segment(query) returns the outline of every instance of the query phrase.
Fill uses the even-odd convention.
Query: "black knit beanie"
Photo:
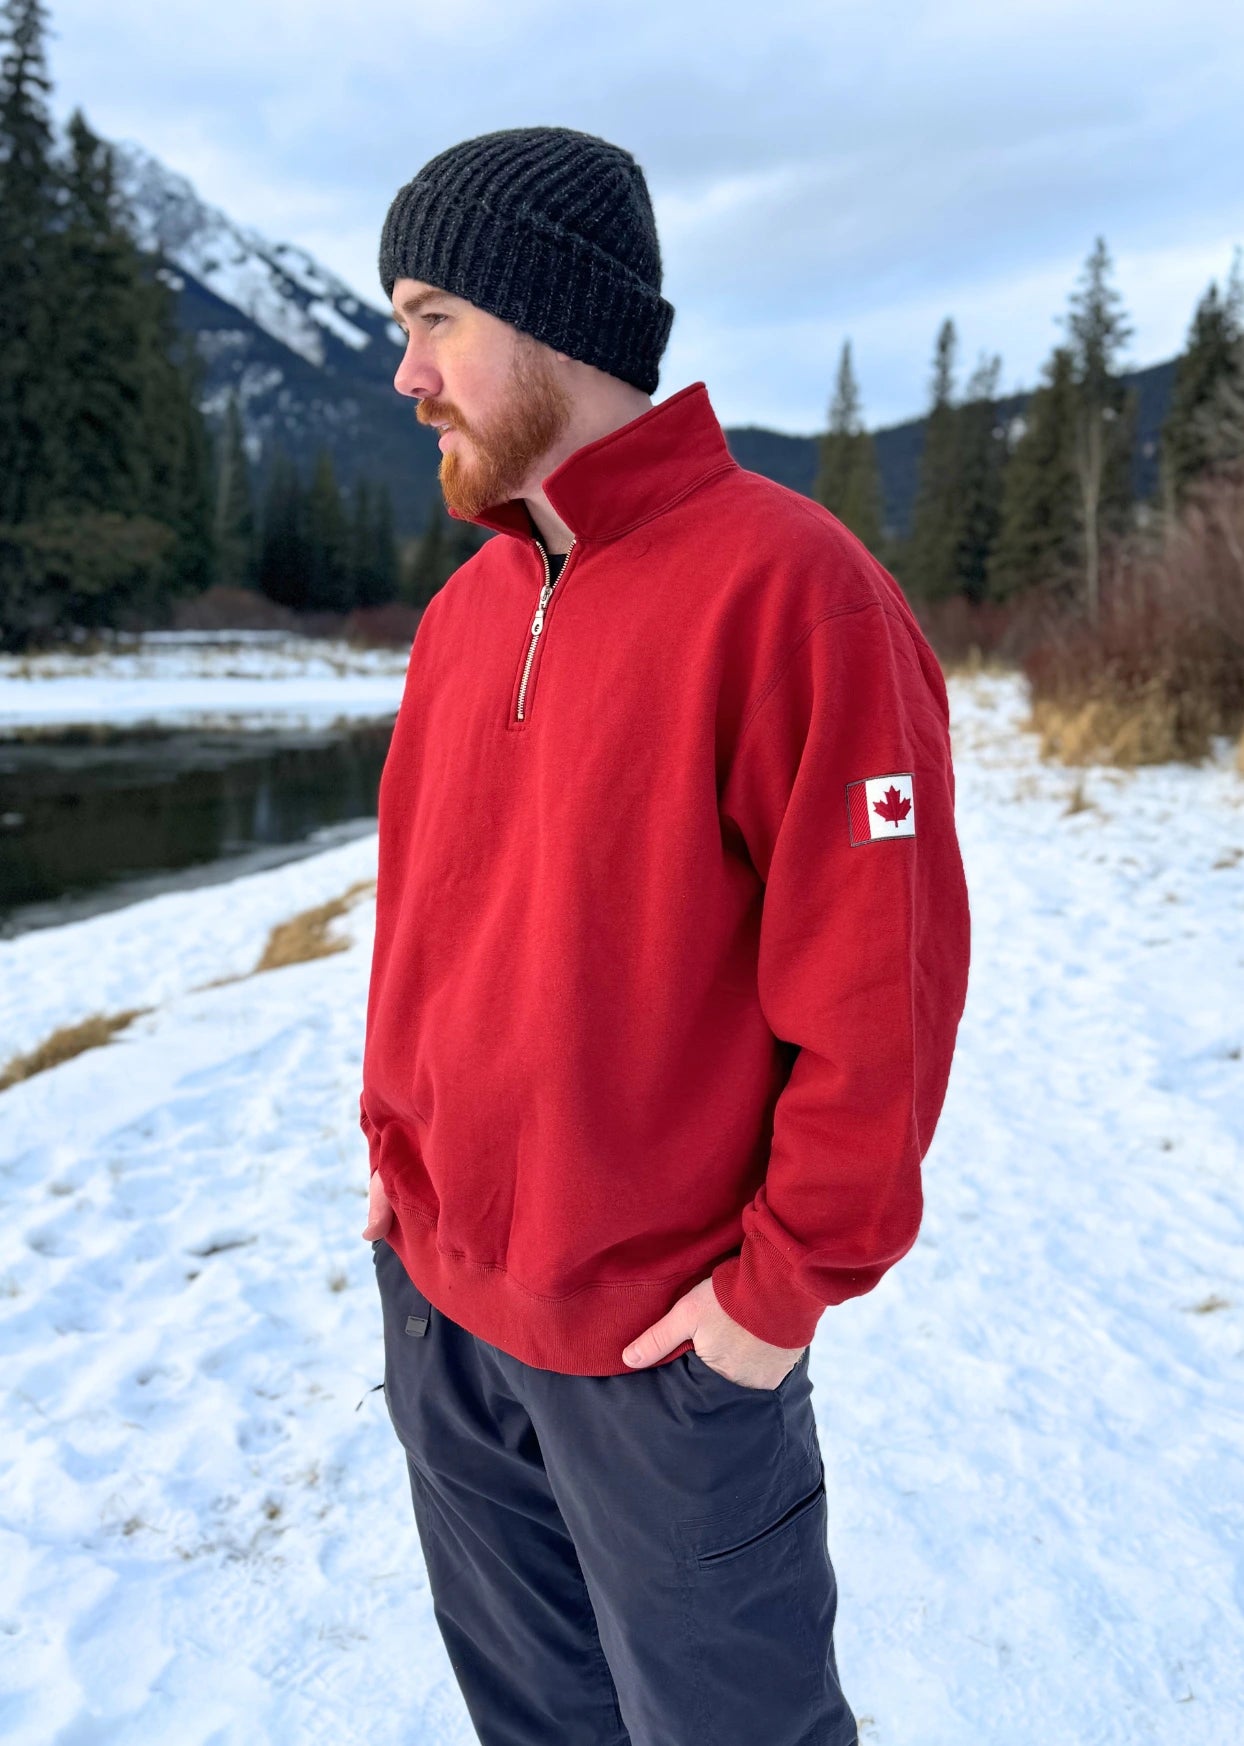
[[[673,317],[673,307],[660,295],[662,267],[651,200],[641,167],[626,150],[591,135],[558,126],[499,130],[460,143],[436,155],[395,195],[383,224],[379,255],[380,279],[388,299],[398,278],[411,278],[457,294],[556,349],[653,393]]]

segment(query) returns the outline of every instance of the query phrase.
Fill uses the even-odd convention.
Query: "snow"
[[[307,313],[354,350],[362,350],[370,344],[370,336],[344,317],[332,304],[321,299],[307,305]]]
[[[282,270],[303,290],[313,296],[326,298],[331,297],[349,306],[347,313],[352,313],[358,306],[346,284],[326,269],[308,253],[296,245],[282,242],[271,249]]]
[[[240,310],[268,334],[317,367],[324,363],[324,344],[318,327],[302,306],[288,296],[280,276],[274,273],[270,263],[249,246],[230,247],[228,239],[219,253],[219,240],[206,233],[185,246],[176,257],[181,265],[220,298]]]
[[[273,244],[256,231],[235,224],[224,212],[202,200],[189,179],[171,170],[134,141],[120,141],[115,146],[119,188],[131,214],[136,235],[144,248],[159,248],[185,272],[252,319],[261,329],[315,366],[323,366],[325,354],[322,329],[328,327],[357,349],[368,343],[368,336],[337,312],[333,304],[349,302],[353,314],[359,306],[349,287],[294,244]],[[303,298],[317,300],[305,307]]]
[[[100,722],[131,729],[138,726],[325,727],[335,721],[393,717],[400,702],[409,649],[363,649],[342,641],[267,634],[163,638],[158,633],[136,639],[132,647],[109,648],[93,655],[59,651],[27,656],[0,655],[0,738],[16,731]]]
[[[1244,1710],[1244,1252],[1239,1169],[1244,1158],[1244,787],[1222,744],[1210,765],[1083,773],[1081,809],[1068,811],[1080,774],[1038,761],[1016,677],[951,679],[959,821],[972,901],[974,966],[947,1103],[926,1164],[926,1223],[915,1249],[866,1297],[825,1313],[810,1358],[840,1598],[837,1644],[843,1680],[868,1746],[1231,1745]],[[339,924],[349,950],[289,969],[247,977],[272,923],[374,874],[375,835],[271,871],[0,942],[0,1058],[91,1010],[152,1007],[114,1041],[0,1093],[0,1460],[6,1477],[0,1527],[0,1733],[14,1745],[286,1746],[316,1740],[456,1746],[474,1739],[433,1615],[402,1456],[383,1407],[381,1325],[365,1224],[367,1161],[356,1110],[374,902],[365,892]]]

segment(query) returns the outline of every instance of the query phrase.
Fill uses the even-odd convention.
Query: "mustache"
[[[468,427],[456,409],[449,403],[426,399],[416,404],[415,413],[417,421],[425,425],[430,425],[440,422],[448,422],[469,435]]]

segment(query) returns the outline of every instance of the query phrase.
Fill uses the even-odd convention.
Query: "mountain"
[[[279,444],[308,472],[319,445],[329,448],[338,479],[348,485],[358,476],[390,485],[399,535],[420,531],[438,488],[436,440],[415,423],[413,402],[395,394],[391,380],[402,349],[395,324],[295,245],[271,242],[202,201],[191,184],[132,141],[114,144],[119,189],[139,244],[164,255],[181,326],[192,334],[205,365],[202,407],[213,426],[221,420],[229,390],[237,391],[250,456],[261,474]]]
[[[134,142],[115,143],[119,186],[140,244],[163,253],[177,297],[179,322],[193,336],[205,366],[203,408],[213,425],[221,419],[229,389],[238,393],[250,455],[261,475],[278,443],[309,473],[318,446],[329,448],[338,479],[348,486],[358,476],[389,484],[399,536],[418,533],[439,493],[439,452],[431,435],[415,422],[413,402],[396,394],[391,383],[402,345],[395,324],[302,250],[247,230],[201,200],[192,185]],[[817,439],[748,426],[726,428],[727,442],[739,463],[808,495],[817,469]],[[874,432],[887,526],[901,535],[909,530],[925,421],[917,418]],[[1175,364],[1169,361],[1129,375],[1141,398],[1133,474],[1138,495],[1150,496],[1156,487],[1158,437],[1171,392]],[[999,415],[1008,420],[1023,416],[1026,393],[1001,402]]]

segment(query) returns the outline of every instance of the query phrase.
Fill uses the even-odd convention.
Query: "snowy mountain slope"
[[[188,179],[170,170],[138,144],[128,141],[115,144],[120,189],[134,219],[136,235],[144,248],[162,251],[176,266],[253,321],[257,327],[313,365],[322,366],[335,360],[334,344],[358,355],[370,348],[381,355],[380,372],[392,375],[396,327],[377,309],[366,304],[306,252],[288,243],[271,244],[257,232],[237,225],[220,210],[202,201]]]
[[[203,200],[188,179],[172,171],[136,142],[115,143],[119,189],[137,239],[146,249],[162,251],[177,296],[179,325],[193,337],[205,369],[201,403],[210,423],[218,426],[230,391],[239,399],[250,457],[261,477],[278,445],[293,457],[307,476],[320,446],[328,448],[339,481],[348,486],[356,477],[389,484],[399,536],[421,531],[434,496],[438,496],[436,444],[415,422],[411,405],[394,392],[392,378],[400,355],[395,324],[296,245],[270,241]]]

